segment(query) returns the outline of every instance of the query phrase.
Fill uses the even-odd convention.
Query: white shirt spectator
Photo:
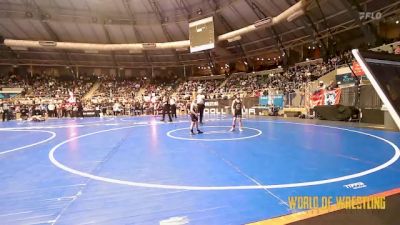
[[[48,110],[51,111],[55,110],[55,105],[52,103],[51,102],[48,106]]]
[[[204,104],[205,100],[205,96],[201,94],[198,94],[197,97],[197,104]]]
[[[120,109],[120,104],[119,103],[115,103],[113,106],[113,111],[119,111]]]
[[[170,98],[170,105],[175,105],[176,103],[176,102],[175,98],[171,97],[173,98]]]
[[[9,108],[7,104],[8,103],[3,103],[3,110],[8,110]]]

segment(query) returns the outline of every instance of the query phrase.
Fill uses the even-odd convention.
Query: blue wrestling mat
[[[0,124],[0,224],[63,224],[68,225],[91,224],[129,224],[148,225],[159,224],[174,219],[184,224],[209,225],[244,224],[293,213],[288,203],[289,196],[366,196],[400,187],[399,133],[343,126],[334,126],[300,123],[262,118],[245,118],[243,131],[229,132],[231,117],[209,117],[201,128],[206,133],[198,135],[189,135],[189,121],[185,116],[172,123],[164,123],[153,117],[122,117],[116,118],[63,119],[38,123],[13,121]]]

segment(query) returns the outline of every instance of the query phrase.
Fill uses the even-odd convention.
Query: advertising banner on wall
[[[231,112],[232,99],[206,99],[205,104],[205,109],[204,113],[206,114],[210,113],[211,114],[230,114]],[[259,98],[257,97],[246,97],[242,99],[243,104],[246,109],[248,109],[255,106],[260,103],[259,102]]]
[[[0,99],[4,99],[11,98],[15,97],[17,94],[13,93],[0,93]]]
[[[352,69],[355,75],[358,76],[365,76],[365,74],[361,67],[357,61],[353,61],[352,65]]]
[[[345,67],[337,69],[336,82],[343,87],[344,86],[350,86],[354,85],[355,81],[354,77],[353,77],[351,69],[348,67]]]
[[[267,96],[263,96],[259,98],[259,105],[265,106],[268,105],[272,105],[277,106],[281,108],[283,108],[284,100],[283,95],[271,95]]]

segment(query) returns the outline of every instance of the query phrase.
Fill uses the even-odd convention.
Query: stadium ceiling
[[[275,17],[297,3],[295,0],[0,0],[0,35],[6,39],[103,44],[123,44],[179,42],[188,40],[188,23],[210,16],[214,16],[215,34],[222,35],[246,27],[266,17]],[[307,0],[313,5],[307,9],[305,15],[301,15],[289,22],[286,20],[276,25],[240,35],[240,40],[220,41],[211,54],[197,53],[189,53],[187,48],[152,50],[108,51],[78,50],[43,48],[33,48],[1,46],[0,64],[39,65],[63,65],[135,68],[146,67],[174,67],[182,65],[207,65],[211,59],[217,62],[225,63],[237,60],[244,60],[249,57],[272,54],[280,54],[287,49],[307,44],[347,31],[361,31],[363,26],[373,21],[370,17],[360,21],[358,14],[360,9],[369,12],[380,12],[383,18],[399,13],[400,1],[390,0]]]

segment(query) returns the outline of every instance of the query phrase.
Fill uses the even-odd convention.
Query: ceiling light
[[[41,21],[45,21],[50,19],[52,17],[48,14],[43,14],[45,15],[41,15]]]
[[[26,13],[25,11],[25,16],[29,18],[32,18],[33,16],[33,14],[31,12],[27,11]]]

